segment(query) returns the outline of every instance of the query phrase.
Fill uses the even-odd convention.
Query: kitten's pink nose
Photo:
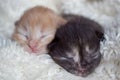
[[[31,48],[35,48],[37,45],[37,43],[32,41],[30,41],[29,45]]]
[[[29,44],[28,44],[32,51],[33,52],[37,52],[37,47],[38,43],[34,41],[30,41]]]

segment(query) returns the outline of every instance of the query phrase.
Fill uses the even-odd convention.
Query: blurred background
[[[107,26],[105,27],[112,26],[118,24],[120,17],[120,0],[18,0],[0,0],[0,36],[9,37],[10,37],[11,34],[14,28],[14,22],[19,19],[21,15],[22,15],[24,11],[28,9],[37,5],[40,5],[45,6],[53,10],[57,13],[59,14],[64,13],[68,14],[69,13],[77,14],[78,15],[82,15],[88,17],[97,21],[101,23],[101,24]],[[107,25],[106,23],[105,21],[107,21]],[[112,25],[109,25],[110,24]]]

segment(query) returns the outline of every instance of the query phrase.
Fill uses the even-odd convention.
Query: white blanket
[[[61,6],[59,0],[1,0],[0,3],[0,80],[120,80],[120,1],[118,0],[61,0]],[[75,76],[67,72],[56,64],[54,62],[50,57],[49,55],[45,54],[40,55],[38,56],[25,52],[20,46],[16,45],[16,43],[11,41],[9,38],[14,28],[14,22],[22,15],[23,11],[35,5],[44,5],[51,8],[52,9],[59,13],[61,12],[59,11],[66,13],[71,13],[85,16],[95,20],[101,24],[104,27],[105,31],[105,36],[106,40],[105,41],[101,43],[101,52],[103,56],[101,63],[95,71],[87,77],[85,78]]]

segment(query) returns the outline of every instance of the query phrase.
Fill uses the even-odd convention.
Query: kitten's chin
[[[91,73],[88,71],[84,72],[80,72],[76,71],[75,73],[71,73],[77,76],[86,77]]]
[[[32,50],[31,54],[32,53],[38,55],[47,53],[47,50],[43,48],[35,50]]]
[[[79,72],[78,74],[75,75],[83,77],[87,77],[90,73],[88,71],[83,73]]]
[[[40,50],[35,54],[41,55],[39,54],[46,54],[47,52],[47,50],[46,49],[42,49]]]
[[[68,73],[69,71],[72,75],[73,74],[77,76],[86,77],[92,72],[90,70],[86,69],[82,69],[80,70],[68,70]]]

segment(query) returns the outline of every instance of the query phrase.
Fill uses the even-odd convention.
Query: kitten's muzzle
[[[38,49],[38,42],[34,41],[29,41],[28,45],[30,49],[31,49],[33,53],[37,53]]]

